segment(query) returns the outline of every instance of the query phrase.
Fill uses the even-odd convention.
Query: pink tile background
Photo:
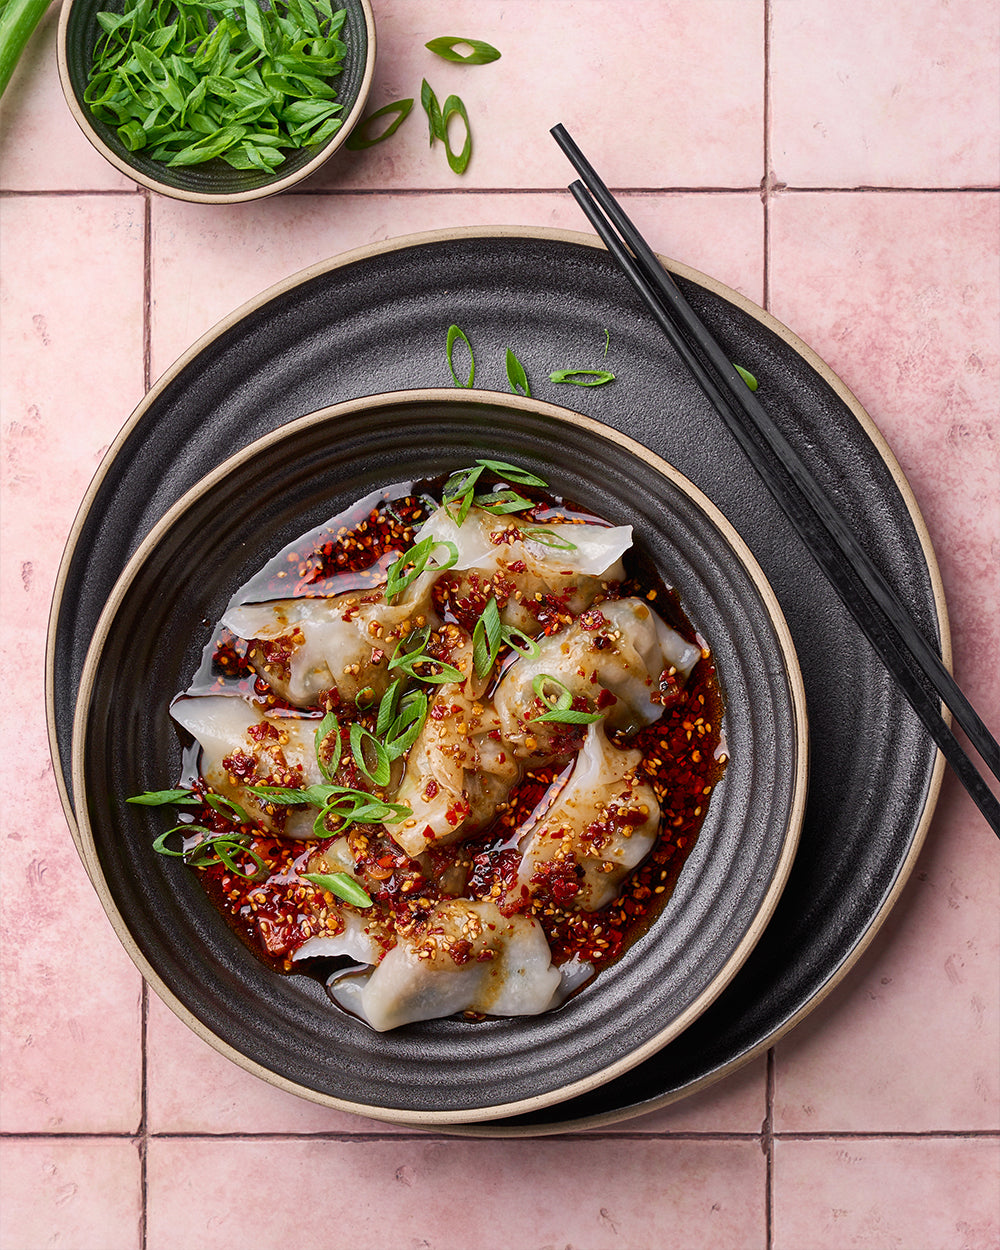
[[[1000,732],[1000,100],[1000,8],[994,0],[937,0],[899,6],[828,0],[373,0],[381,49],[371,105],[419,92],[421,78],[464,97],[474,124],[475,158],[461,181],[429,147],[419,106],[391,143],[331,163],[298,192],[234,208],[192,206],[140,192],[89,147],[64,106],[55,66],[56,6],[45,17],[0,104],[1,643],[17,765],[4,771],[0,916],[0,1250],[157,1250],[289,1244],[289,1209],[246,1199],[296,1175],[295,1246],[381,1247],[690,1250],[993,1249],[1000,1241],[1000,913],[997,896],[1000,849],[957,784],[947,777],[926,845],[896,909],[846,980],[768,1055],[680,1104],[602,1130],[517,1141],[426,1135],[329,1111],[264,1084],[206,1046],[141,986],[77,860],[57,799],[41,710],[44,626],[58,562],[74,513],[103,452],[147,386],[210,327],[266,287],[330,255],[406,233],[461,225],[587,226],[564,189],[572,176],[546,132],[565,121],[656,247],[766,303],[842,376],[880,426],[912,485],[942,566],[959,681]],[[491,40],[504,58],[482,69],[445,65],[422,47],[443,32]],[[36,796],[26,819],[23,786]]]

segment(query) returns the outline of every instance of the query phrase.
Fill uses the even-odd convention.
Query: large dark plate
[[[514,348],[544,398],[566,399],[543,381],[553,368],[602,364],[605,326],[612,337],[606,364],[619,376],[612,386],[572,394],[573,407],[625,432],[677,467],[720,508],[747,542],[779,598],[802,664],[809,710],[813,770],[799,853],[780,906],[746,965],[712,1007],[660,1053],[595,1092],[481,1132],[544,1132],[611,1121],[654,1108],[701,1087],[762,1050],[810,1009],[850,967],[886,915],[914,861],[936,800],[941,770],[935,750],[793,532],[604,252],[585,236],[546,231],[461,231],[402,240],[330,261],[266,293],[201,340],[152,390],[113,446],[81,509],[60,573],[50,627],[47,688],[53,753],[71,827],[74,819],[68,793],[73,713],[83,661],[101,610],[130,554],[174,501],[229,453],[293,418],[345,398],[449,382],[442,348],[448,324],[461,324],[477,348],[477,385],[505,390],[504,348]],[[699,274],[668,261],[698,311],[738,362],[754,370],[773,417],[841,507],[921,628],[948,654],[947,620],[933,553],[910,490],[875,427],[843,384],[796,338],[749,301]]]
[[[776,600],[740,539],[710,504],[675,471],[632,440],[577,414],[523,397],[451,388],[390,394],[341,404],[291,423],[234,457],[190,491],[156,526],[124,570],[101,617],[81,680],[74,731],[73,793],[85,863],[122,940],[154,987],[202,1036],[257,1073],[340,1108],[409,1123],[452,1124],[534,1112],[617,1076],[666,1044],[713,1002],[743,963],[773,911],[792,863],[805,801],[807,740],[804,701],[796,658]],[[153,841],[168,825],[164,812],[127,806],[129,796],[173,783],[182,770],[180,741],[165,711],[174,695],[188,685],[231,597],[269,558],[375,491],[402,482],[431,478],[503,454],[543,478],[556,494],[633,531],[635,545],[677,592],[694,627],[709,640],[726,707],[722,728],[731,760],[707,807],[707,817],[663,913],[621,959],[560,1009],[535,1017],[494,1019],[473,1025],[457,1019],[427,1021],[381,1035],[331,1006],[320,983],[305,974],[280,977],[247,950],[216,914],[191,870],[154,852]]]

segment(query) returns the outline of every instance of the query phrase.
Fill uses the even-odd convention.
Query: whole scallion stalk
[[[16,65],[30,37],[48,8],[51,0],[7,0],[0,8],[0,96],[4,92]]]

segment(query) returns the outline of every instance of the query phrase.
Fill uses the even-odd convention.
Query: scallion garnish
[[[557,550],[570,552],[578,550],[577,545],[563,535],[553,532],[552,527],[542,526],[524,528],[522,532],[526,538],[541,545]]]
[[[412,814],[409,807],[384,801],[367,792],[337,785],[320,785],[304,787],[299,789],[267,785],[247,786],[249,793],[273,806],[312,806],[320,808],[320,812],[314,825],[314,831],[318,837],[329,836],[325,818],[333,815],[343,828],[352,823],[393,823]]]
[[[384,734],[384,749],[390,761],[400,757],[413,745],[422,729],[428,714],[428,699],[425,692],[419,690],[407,694],[402,701],[399,712],[395,717]]]
[[[506,367],[507,375],[512,391],[517,394],[521,394],[527,397],[531,397],[531,391],[527,376],[521,363],[509,348],[506,351]]]
[[[446,343],[446,360],[453,379],[456,385],[466,388],[472,388],[475,374],[475,361],[470,341],[462,329],[457,324],[453,324],[448,328]],[[461,381],[454,369],[453,358],[454,346],[459,338],[463,341],[469,353],[469,373],[466,381]]]
[[[414,102],[413,98],[406,98],[385,105],[365,117],[353,130],[345,143],[345,147],[351,150],[363,150],[382,142],[395,132],[410,113]],[[395,115],[393,120],[380,131],[373,134],[373,123],[388,115]]]
[[[538,653],[538,646],[534,639],[515,627],[505,625],[501,620],[496,599],[491,596],[473,630],[473,663],[478,676],[484,677],[490,672],[503,646],[507,645],[523,656],[532,657]]]
[[[440,684],[448,682],[460,682],[465,679],[459,669],[427,653],[423,649],[429,641],[430,627],[425,626],[413,631],[398,643],[388,667],[390,671],[399,671],[419,681],[431,684]],[[430,665],[431,671],[417,671]]]
[[[483,41],[457,37],[438,37],[426,43],[425,47],[437,55],[448,61],[469,65],[484,65],[500,59],[501,53],[493,46]],[[470,47],[471,51],[464,55],[456,49],[460,46]]]
[[[406,589],[426,570],[443,571],[453,566],[459,558],[457,547],[451,542],[437,539],[430,535],[403,553],[389,568],[385,592],[386,603],[389,603]],[[448,551],[448,559],[442,563],[431,563],[433,552],[440,547]]]
[[[494,491],[475,497],[475,504],[482,510],[494,515],[506,515],[531,509],[534,505],[532,501],[508,489]]]
[[[553,383],[568,384],[590,387],[600,386],[614,380],[615,375],[609,371],[586,369],[557,370],[550,374],[550,379]]]
[[[336,714],[331,711],[323,717],[314,735],[316,757],[321,772],[331,784],[341,759],[342,747],[340,725]]]
[[[540,674],[533,679],[532,688],[536,696],[546,707],[546,711],[529,719],[536,722],[553,722],[571,724],[588,724],[603,720],[602,713],[592,713],[572,708],[573,695],[563,682],[547,674]]]
[[[467,168],[471,155],[472,147],[471,128],[465,103],[457,95],[449,95],[441,109],[441,122],[442,132],[441,136],[445,146],[448,163],[454,173],[463,174]],[[461,150],[457,152],[452,148],[449,136],[449,121],[456,115],[460,117],[465,127],[465,139]]]
[[[353,758],[360,771],[376,785],[385,786],[389,784],[390,776],[390,760],[383,745],[378,738],[358,722],[353,722],[350,728],[350,743]]]
[[[488,459],[477,459],[477,464],[489,469],[506,480],[519,484],[546,489],[547,483],[529,471],[503,461]]]
[[[193,868],[205,868],[220,863],[237,875],[248,880],[258,879],[268,873],[267,864],[249,844],[250,834],[214,834],[204,826],[193,824],[182,824],[167,830],[154,841],[153,848],[159,854],[181,858]],[[194,846],[180,851],[174,851],[166,846],[166,839],[175,833],[182,833],[187,836],[197,833],[208,835]],[[255,863],[254,872],[247,872],[235,861],[238,855],[247,856]]]
[[[342,872],[330,874],[302,874],[303,879],[331,893],[356,907],[363,908],[372,906],[372,900],[365,890],[348,874]]]
[[[254,823],[252,818],[240,805],[225,797],[211,792],[205,792],[204,799],[206,804],[225,818],[230,819],[235,816],[238,822],[242,824],[250,824]]]
[[[474,666],[478,676],[485,677],[490,671],[497,658],[502,642],[502,625],[495,597],[491,596],[474,628],[472,636]]]
[[[347,13],[332,10],[329,0],[274,0],[264,9],[255,0],[223,5],[214,0],[126,0],[124,11],[96,14],[104,35],[98,40],[84,99],[96,119],[115,128],[124,146],[175,167],[197,164],[218,158],[237,169],[269,171],[285,161],[288,150],[325,143],[343,124],[332,80],[341,74],[346,45],[338,38]]]
[[[747,370],[739,365],[734,363],[734,367],[751,391],[756,391],[758,388],[758,382],[755,376]]]
[[[425,78],[421,86],[421,102],[428,119],[430,147],[438,138],[446,142],[446,134],[441,107],[433,90]]]
[[[129,803],[147,806],[160,806],[170,804],[181,806],[200,806],[202,800],[192,789],[171,789],[160,791],[150,791],[125,799]]]

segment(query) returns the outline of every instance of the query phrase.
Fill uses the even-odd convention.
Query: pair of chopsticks
[[[557,124],[551,133],[582,179],[573,183],[569,189],[614,259],[618,263],[810,551],[992,829],[1000,836],[1000,802],[958,741],[940,711],[943,701],[993,775],[1000,780],[1000,747],[950,674],[936,650],[928,643],[843,518],[741,376],[563,126]]]

